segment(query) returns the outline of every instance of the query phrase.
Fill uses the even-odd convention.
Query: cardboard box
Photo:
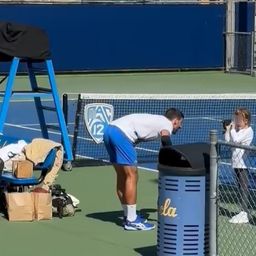
[[[34,203],[33,194],[29,192],[20,192],[22,193],[16,192],[10,192],[12,193],[7,193],[5,194],[6,198],[8,217],[9,221],[33,221],[35,217],[35,210]]]
[[[47,192],[48,193],[42,192],[32,192],[34,200],[35,212],[35,219],[38,220],[48,220],[52,219],[52,198],[51,193]]]
[[[31,161],[25,160],[13,160],[12,167],[13,172],[16,177],[19,178],[28,178],[32,177],[33,173],[33,163]]]

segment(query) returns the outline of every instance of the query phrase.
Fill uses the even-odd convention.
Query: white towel
[[[25,145],[27,145],[27,144],[24,140],[20,140],[16,143],[12,143],[2,147],[1,149],[0,147],[0,157],[4,162],[8,160],[14,156],[21,153]]]
[[[69,195],[72,200],[74,208],[75,207],[77,207],[80,202],[79,199],[78,199],[74,196],[70,194],[68,194],[68,197]]]

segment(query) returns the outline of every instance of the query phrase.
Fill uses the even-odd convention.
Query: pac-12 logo
[[[113,106],[109,104],[99,103],[93,103],[91,104],[87,104],[84,108],[84,116],[85,124],[89,133],[93,140],[97,143],[101,143],[103,140],[103,134],[105,126],[109,124],[113,119],[114,114],[114,110]]]

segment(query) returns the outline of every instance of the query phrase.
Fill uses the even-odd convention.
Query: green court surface
[[[138,73],[124,73],[88,74],[77,74],[57,75],[56,77],[59,93],[70,92],[78,93],[82,92],[107,93],[150,93],[163,94],[167,93],[171,94],[196,93],[248,93],[255,92],[256,78],[248,75],[232,74],[219,71],[209,71],[199,72],[192,71],[188,72],[162,72],[152,73],[148,72]],[[27,88],[27,77],[21,76],[16,78],[16,88]],[[41,81],[45,84],[46,78],[41,76]]]
[[[61,172],[58,178],[58,182],[70,193],[79,198],[81,211],[76,213],[75,217],[67,217],[62,219],[56,218],[50,221],[28,222],[9,222],[3,218],[0,219],[1,232],[1,249],[7,256],[22,255],[39,255],[37,256],[70,255],[80,256],[89,255],[143,255],[155,255],[156,231],[146,232],[125,232],[121,226],[122,221],[121,218],[122,214],[115,195],[115,181],[114,172],[110,166],[101,168],[92,167],[84,168],[77,168],[70,172]],[[156,211],[157,177],[156,173],[141,171],[139,185],[139,209],[142,209],[145,214],[150,214],[150,218],[155,224],[156,220]]]
[[[51,221],[27,222],[8,222],[5,218],[0,218],[1,240],[1,251],[3,255],[10,256],[20,255],[55,256],[66,256],[70,255],[79,256],[121,255],[125,256],[138,255],[151,256],[156,255],[157,231],[143,232],[128,232],[123,230],[121,223],[122,212],[115,193],[115,174],[111,166],[104,167],[93,167],[73,168],[72,172],[61,171],[56,183],[60,184],[71,194],[77,197],[80,201],[81,212],[77,212],[75,216],[61,219],[55,218]],[[227,74],[221,71],[206,71],[204,72],[172,72],[144,73],[87,74],[57,75],[57,83],[60,94],[73,92],[116,93],[146,93],[169,94],[200,93],[256,93],[256,78],[247,75]],[[150,221],[156,224],[157,218],[157,173],[139,170],[138,209],[148,216]],[[26,83],[28,79],[22,76],[16,78],[15,89],[27,88]],[[40,82],[45,83],[47,78],[41,76]]]
[[[255,78],[247,75],[227,74],[215,71],[211,71],[207,72],[188,72],[150,73],[134,73],[114,74],[92,75],[87,75],[77,76],[73,81],[72,76],[64,77],[59,79],[59,85],[63,84],[63,88],[65,88],[67,82],[71,91],[79,92],[82,91],[86,92],[125,93],[152,93],[161,94],[170,93],[168,94],[176,93],[180,94],[187,93],[232,93],[251,92],[255,92]],[[79,88],[75,86],[79,84]]]
[[[256,230],[255,225],[251,224],[244,224],[236,225],[229,223],[229,217],[220,214],[218,218],[218,230],[219,234],[218,239],[219,240],[218,247],[219,255],[230,256],[238,255],[249,256],[256,255],[256,250],[255,246],[252,242],[256,234]],[[226,204],[224,209],[228,210],[232,209],[232,206]]]

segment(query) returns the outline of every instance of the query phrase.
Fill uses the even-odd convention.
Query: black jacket
[[[14,57],[18,57],[22,59],[28,59],[41,61],[42,60],[49,59],[51,54],[49,49],[49,45],[48,38],[45,32],[38,28],[30,26],[18,24],[7,22],[0,22],[0,61],[9,61]]]

